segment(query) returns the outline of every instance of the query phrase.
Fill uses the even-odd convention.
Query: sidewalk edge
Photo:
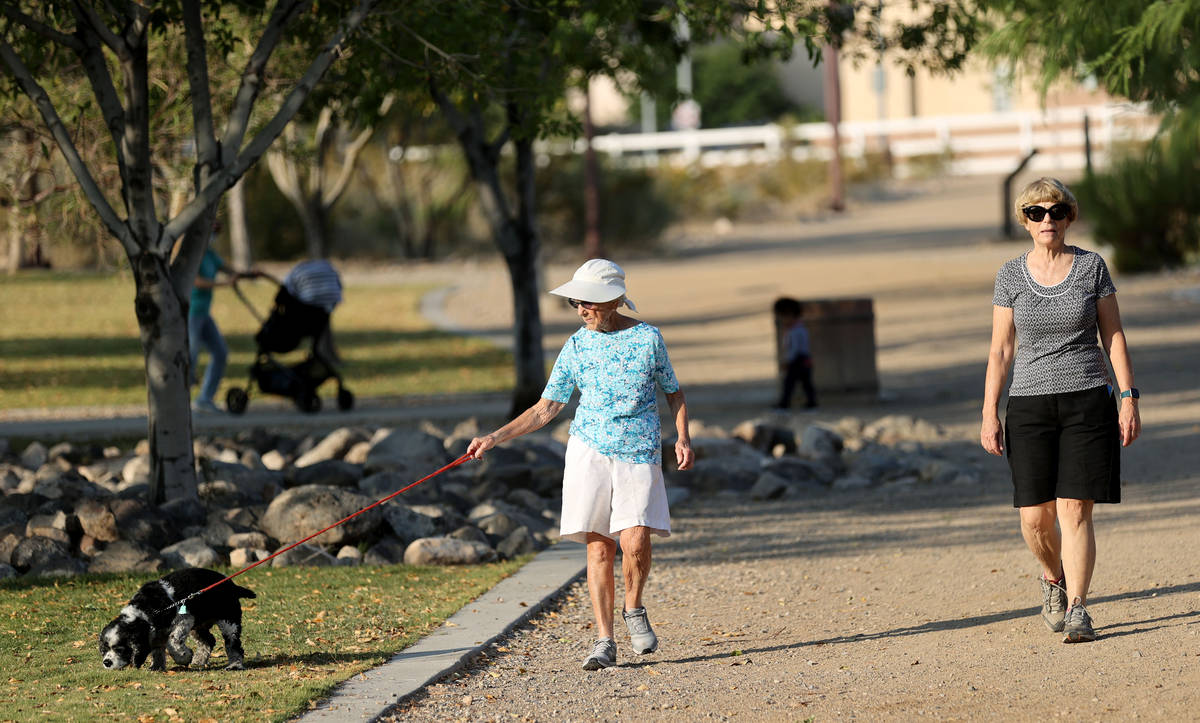
[[[584,574],[586,569],[585,546],[570,542],[560,542],[538,554],[515,573],[467,604],[436,630],[378,667],[365,671],[338,685],[330,695],[304,714],[294,719],[303,723],[377,720],[407,698],[465,666],[485,648],[544,609],[549,601]]]

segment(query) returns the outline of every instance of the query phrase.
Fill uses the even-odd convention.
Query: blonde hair
[[[1054,204],[1061,203],[1067,204],[1070,208],[1069,221],[1074,222],[1078,216],[1078,202],[1067,186],[1056,178],[1042,177],[1026,185],[1017,195],[1013,209],[1018,222],[1023,225],[1026,219],[1021,210],[1027,206],[1047,202]]]

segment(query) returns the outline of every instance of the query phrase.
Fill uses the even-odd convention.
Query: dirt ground
[[[1200,273],[1114,276],[1142,399],[1143,436],[1123,456],[1124,503],[1096,508],[1099,555],[1089,606],[1100,637],[1092,644],[1066,645],[1041,622],[1037,566],[1020,538],[1004,462],[978,448],[979,407],[990,323],[992,279],[1001,262],[1024,251],[1028,241],[996,242],[1000,218],[999,186],[993,179],[955,179],[861,198],[845,216],[680,239],[670,259],[624,262],[641,317],[662,329],[695,418],[723,425],[758,415],[774,390],[770,303],[781,292],[805,298],[873,297],[882,399],[826,398],[814,421],[852,414],[870,420],[889,413],[913,414],[944,425],[963,453],[977,453],[986,478],[980,486],[829,492],[803,501],[752,503],[726,496],[691,500],[673,510],[674,536],[655,545],[655,564],[644,599],[662,644],[655,655],[633,657],[618,619],[618,668],[588,674],[579,668],[594,636],[585,587],[576,584],[557,606],[491,649],[477,664],[403,705],[395,720],[616,720],[1047,719],[1198,719],[1195,691],[1200,687],[1200,573],[1193,561],[1200,521],[1200,453]],[[502,268],[485,265],[455,272],[459,289],[448,297],[447,310],[462,326],[486,333],[509,329],[507,283]],[[567,309],[548,304],[545,311],[551,349],[576,327]],[[571,268],[549,267],[545,288],[570,278]],[[1089,248],[1091,239],[1075,228],[1067,240]]]

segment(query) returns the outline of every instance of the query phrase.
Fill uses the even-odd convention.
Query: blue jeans
[[[203,315],[189,315],[188,326],[190,353],[190,368],[194,380],[200,350],[203,348],[209,352],[211,359],[206,371],[197,401],[212,402],[224,373],[228,354],[226,344],[215,322],[209,314]]]

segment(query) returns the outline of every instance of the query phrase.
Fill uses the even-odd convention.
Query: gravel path
[[[618,634],[619,667],[589,674],[579,668],[594,636],[586,587],[576,584],[553,608],[487,651],[474,665],[401,705],[390,720],[639,720],[1018,719],[1196,719],[1194,692],[1200,684],[1200,579],[1193,560],[1200,510],[1194,491],[1199,481],[1200,397],[1194,363],[1200,356],[1200,277],[1194,273],[1115,278],[1143,398],[1144,436],[1124,454],[1125,503],[1097,508],[1098,563],[1090,607],[1101,638],[1092,644],[1066,645],[1041,622],[1037,567],[1020,538],[1004,462],[978,452],[985,479],[980,486],[825,493],[804,501],[748,503],[734,497],[697,498],[673,510],[674,537],[657,543],[646,602],[662,646],[653,656],[631,656],[626,635]],[[1025,243],[987,243],[999,205],[995,186],[968,182],[942,186],[927,196],[862,204],[844,219],[796,227],[755,229],[683,248],[675,259],[626,264],[643,318],[662,327],[682,382],[729,389],[725,404],[691,406],[694,418],[725,425],[756,415],[762,408],[736,401],[736,390],[772,385],[769,303],[780,292],[810,297],[869,295],[875,299],[879,368],[887,403],[832,399],[815,419],[909,413],[946,425],[950,444],[977,451],[979,401],[990,323],[991,280],[999,263],[1023,251]],[[465,326],[491,332],[507,325],[503,270],[474,270],[469,289],[447,295],[448,311]],[[574,327],[564,309],[546,309],[552,349]],[[552,279],[571,272],[552,267]]]

